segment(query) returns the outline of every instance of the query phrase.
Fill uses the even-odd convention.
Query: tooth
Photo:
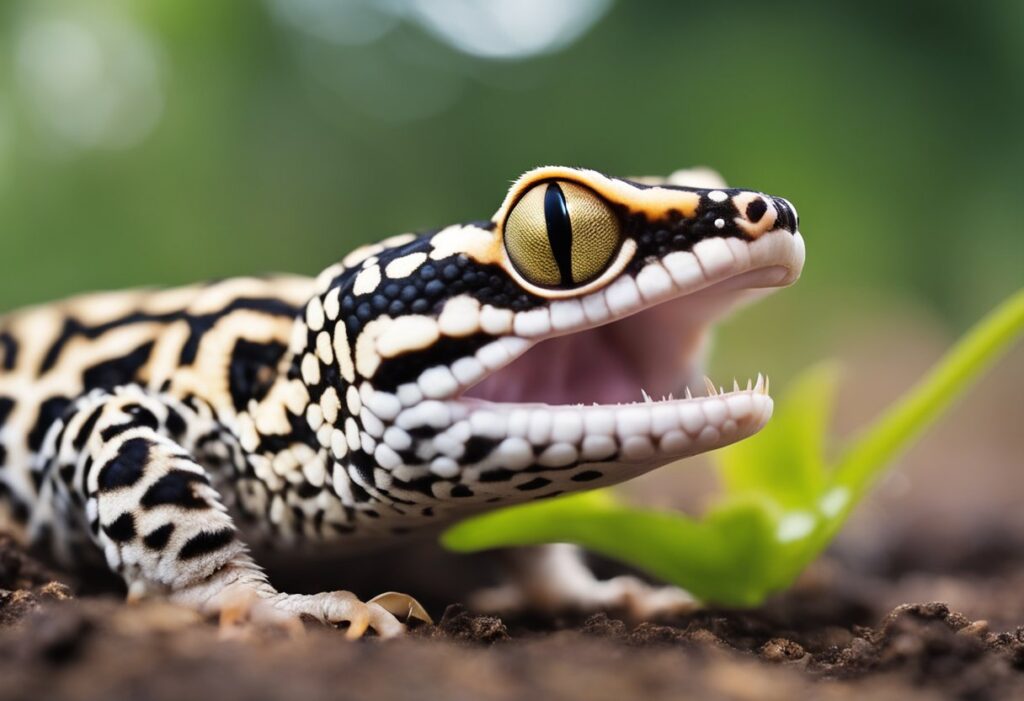
[[[665,256],[662,261],[663,265],[667,269],[676,285],[683,290],[689,289],[704,281],[704,276],[702,268],[692,252],[673,252]]]
[[[764,393],[767,397],[770,393],[770,379],[766,375],[765,380]]]
[[[512,410],[508,418],[508,432],[510,436],[521,437],[526,437],[530,421],[530,411],[526,409],[518,408]]]
[[[688,385],[685,389],[685,397],[688,401],[693,399],[692,393]]]
[[[444,366],[436,366],[423,371],[418,380],[418,384],[425,397],[436,399],[450,396],[456,392],[459,386],[458,382],[450,370]]]
[[[602,460],[615,454],[617,447],[615,441],[611,437],[603,435],[590,435],[585,437],[582,443],[582,447],[581,456],[583,460],[592,461]]]
[[[748,381],[746,387],[746,391],[750,392],[752,389],[752,382],[750,378],[748,378]]]
[[[506,420],[504,416],[500,414],[488,411],[480,410],[473,412],[470,416],[470,423],[474,434],[483,437],[493,439],[501,439],[507,436]]]
[[[577,411],[561,411],[554,415],[551,435],[553,441],[574,444],[579,442],[583,434],[583,427],[581,418]]]
[[[742,270],[750,267],[751,263],[751,256],[747,243],[737,238],[729,238],[726,241],[736,261]]]
[[[506,364],[511,358],[510,353],[500,341],[496,341],[484,346],[477,351],[476,356],[486,367],[492,370],[496,370]]]
[[[717,392],[715,387],[709,377],[705,376],[704,379],[706,389],[708,396],[716,396]]]
[[[563,467],[575,462],[578,458],[578,452],[575,447],[566,443],[554,443],[549,446],[538,456],[537,460],[538,464],[547,467]]]
[[[625,438],[632,436],[645,435],[650,432],[650,411],[644,407],[628,407],[618,412],[617,417],[617,427],[619,435]]]
[[[604,291],[609,310],[615,314],[621,314],[638,308],[641,304],[640,293],[633,278],[628,275],[624,275],[607,287]]]
[[[672,430],[664,435],[659,442],[659,450],[664,453],[673,454],[682,454],[687,450],[690,444],[690,439],[683,431],[677,430]]]
[[[681,427],[689,434],[694,435],[706,424],[705,414],[701,411],[698,401],[691,403],[683,403],[678,405],[678,410]]]
[[[728,407],[730,416],[737,421],[745,418],[749,416],[751,412],[753,400],[749,394],[744,393],[740,393],[729,396],[725,401]]]
[[[585,431],[587,435],[612,435],[615,430],[615,422],[614,415],[609,411],[601,409],[592,409],[585,412],[584,417],[584,421]]]
[[[697,440],[705,449],[707,449],[713,446],[717,446],[721,439],[721,434],[717,428],[713,426],[705,426],[700,433]]]
[[[539,445],[547,443],[550,438],[552,419],[550,412],[545,409],[536,409],[531,412],[527,437],[530,442],[535,445]]]
[[[678,414],[673,406],[666,404],[659,404],[652,409],[651,414],[652,434],[659,436],[667,434],[670,431],[678,428]]]
[[[734,379],[733,390],[734,392],[738,392],[740,391],[740,387],[738,382],[735,377]]]
[[[644,299],[649,302],[660,300],[670,295],[673,290],[673,282],[663,266],[658,263],[651,263],[641,270],[636,279],[637,285]]]
[[[516,335],[526,337],[535,337],[547,335],[551,330],[551,322],[549,313],[546,307],[525,312],[521,312],[516,315],[514,322],[514,330]]]
[[[582,306],[587,319],[592,323],[598,323],[607,319],[610,313],[606,304],[603,291],[586,296],[582,301]]]
[[[476,358],[472,356],[466,356],[455,361],[452,365],[452,371],[457,380],[463,385],[469,385],[482,377],[486,371],[482,363]]]
[[[480,312],[480,325],[484,332],[494,336],[498,336],[509,333],[512,329],[514,314],[511,310],[496,308],[490,305],[484,305]]]
[[[653,401],[649,394],[642,388],[640,389],[644,403],[653,403]]]
[[[501,459],[502,465],[508,469],[515,470],[523,469],[529,466],[533,463],[533,451],[531,446],[523,438],[517,437],[506,438],[497,448],[497,452]]]
[[[712,280],[737,267],[735,258],[724,239],[720,238],[710,238],[697,242],[692,249],[699,261],[707,278]]]
[[[639,436],[633,435],[623,441],[622,450],[622,456],[628,460],[642,460],[653,456],[655,452],[655,448],[649,439],[645,436]]]
[[[551,320],[553,328],[560,331],[575,328],[581,326],[585,321],[585,317],[583,308],[578,300],[561,300],[553,303],[551,307]]]
[[[762,374],[758,373],[757,379],[755,384],[753,390],[758,393],[763,393],[763,381],[764,379]]]
[[[700,404],[707,419],[707,423],[714,426],[719,426],[728,418],[729,412],[726,403],[721,399],[706,400]]]

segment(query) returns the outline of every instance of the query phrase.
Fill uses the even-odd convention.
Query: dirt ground
[[[436,617],[437,625],[416,627],[405,640],[346,642],[339,632],[312,626],[299,636],[271,630],[224,635],[214,622],[198,620],[193,614],[157,603],[126,607],[115,592],[81,585],[44,567],[0,537],[0,699],[344,699],[759,699],[1024,699],[1024,463],[1019,448],[1024,389],[1024,353],[1019,348],[886,478],[824,559],[815,564],[794,588],[752,612],[709,610],[665,622],[625,622],[614,611],[580,618],[504,620],[471,614],[458,604],[483,570],[479,559],[446,557],[441,566],[425,551],[401,559],[393,555],[341,570],[335,579],[364,595],[391,588],[416,593]],[[937,356],[941,344],[925,336],[898,345],[852,347],[852,372],[872,380],[853,384],[842,397],[841,427],[856,426],[896,395]],[[681,502],[695,504],[690,473],[677,468],[634,485],[636,495],[679,489]],[[320,587],[301,572],[277,573],[281,587]]]

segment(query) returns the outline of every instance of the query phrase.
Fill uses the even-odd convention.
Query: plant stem
[[[946,355],[932,370],[866,429],[839,460],[833,478],[835,483],[851,488],[857,496],[867,489],[889,461],[910,443],[911,439],[947,408],[971,384],[972,380],[999,357],[1024,330],[1024,287],[1016,292],[975,325]],[[856,503],[856,496],[850,503]]]

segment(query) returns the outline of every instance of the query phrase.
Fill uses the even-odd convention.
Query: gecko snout
[[[795,234],[798,229],[798,216],[792,204],[783,198],[747,191],[742,191],[732,197],[732,204],[736,211],[735,223],[749,235],[755,238],[772,230],[782,229]]]

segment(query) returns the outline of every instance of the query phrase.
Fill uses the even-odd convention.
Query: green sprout
[[[698,519],[673,511],[645,509],[625,504],[609,490],[599,490],[505,509],[462,521],[442,534],[442,545],[456,552],[472,552],[490,548],[560,542],[574,543],[685,588],[705,602],[729,606],[756,606],[772,593],[786,588],[830,544],[851,512],[890,462],[950,406],[1024,329],[1024,289],[1020,289],[982,320],[920,381],[833,458],[829,458],[827,435],[839,376],[835,365],[818,365],[803,374],[780,401],[772,421],[760,434],[715,453],[722,484],[721,497]]]

